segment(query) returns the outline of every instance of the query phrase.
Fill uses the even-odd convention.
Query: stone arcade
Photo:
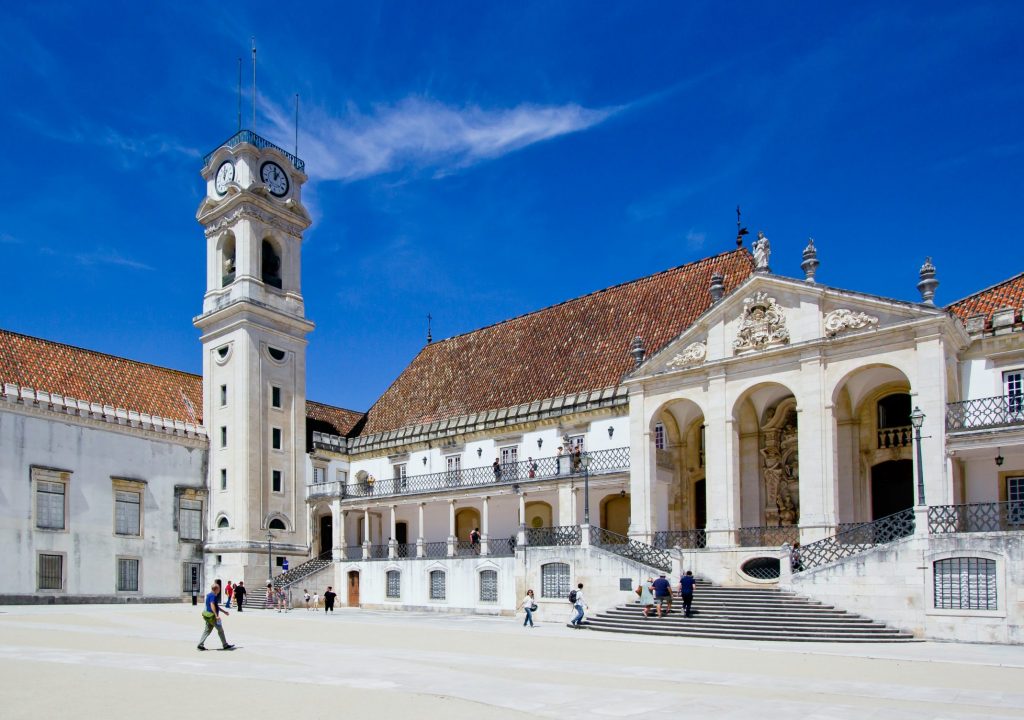
[[[303,161],[244,130],[206,157],[202,172],[208,190],[197,212],[207,243],[207,290],[195,325],[202,332],[202,377],[0,331],[0,442],[0,540],[17,551],[0,593],[7,603],[178,599],[211,577],[314,587],[337,586],[342,603],[366,607],[508,614],[528,586],[560,613],[571,582],[584,581],[595,610],[627,600],[638,578],[658,569],[690,570],[719,585],[784,587],[868,615],[919,636],[1010,642],[1024,639],[1024,369],[1024,273],[944,308],[935,306],[936,270],[929,259],[919,271],[920,302],[885,298],[821,285],[814,241],[803,252],[800,280],[771,273],[769,240],[760,232],[752,253],[741,247],[426,346],[366,413],[308,401],[304,379],[308,321],[301,291],[301,236],[311,221],[302,204]]]

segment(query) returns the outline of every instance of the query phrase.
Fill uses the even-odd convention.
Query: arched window
[[[221,268],[222,287],[229,286],[235,279],[236,270],[235,263],[236,258],[235,239],[233,233],[227,232],[222,240],[220,261],[221,259]]]
[[[274,243],[268,239],[262,240],[261,261],[261,278],[264,283],[278,288],[282,288],[281,265],[281,257]]]
[[[224,516],[221,516],[217,523],[217,528],[229,528],[230,524],[228,518]]]
[[[998,610],[996,564],[994,560],[976,557],[955,557],[936,561],[933,566],[934,590],[934,606],[938,609]]]
[[[877,404],[879,429],[910,427],[911,400],[910,395],[905,393],[896,393],[881,398]]]
[[[484,570],[480,572],[479,585],[479,600],[482,602],[497,602],[498,598],[498,591],[497,586],[498,578],[496,570]]]
[[[568,564],[555,562],[546,564],[541,567],[541,596],[545,598],[567,598],[570,591],[570,568]]]
[[[445,572],[441,570],[434,570],[430,572],[430,600],[444,600],[446,597],[446,581]]]
[[[286,530],[286,526],[283,520],[276,518],[271,520],[268,526],[269,529],[276,530]]]
[[[389,570],[386,574],[386,597],[389,599],[400,599],[401,595],[401,585],[400,587],[401,573],[397,570]]]

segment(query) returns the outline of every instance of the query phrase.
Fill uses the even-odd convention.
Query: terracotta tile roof
[[[0,329],[0,383],[11,383],[65,396],[185,422],[202,423],[202,376],[97,352]],[[312,430],[339,435],[348,435],[364,416],[360,413],[307,400],[307,416]]]
[[[1024,273],[1020,273],[1008,279],[949,305],[947,309],[963,320],[976,315],[986,315],[986,324],[990,324],[992,315],[996,311],[1007,307],[1019,310],[1024,306]]]
[[[690,325],[710,305],[709,286],[712,273],[722,272],[727,293],[752,274],[753,258],[743,248],[635,280],[426,346],[371,408],[359,435],[364,435],[568,394],[616,386],[634,364],[628,350],[633,337],[642,336],[648,356],[659,350]]]

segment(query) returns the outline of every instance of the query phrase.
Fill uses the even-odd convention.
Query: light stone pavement
[[[552,617],[533,630],[523,629],[519,619],[413,613],[385,613],[343,609],[332,616],[310,611],[233,613],[224,622],[229,641],[239,645],[237,652],[200,652],[194,649],[203,625],[198,610],[188,605],[0,607],[0,718],[112,718],[255,717],[270,719],[357,718],[629,718],[641,717],[854,719],[885,718],[1024,718],[1024,647],[929,643],[863,645],[731,642],[636,637],[571,630]],[[206,645],[217,647],[215,634]]]

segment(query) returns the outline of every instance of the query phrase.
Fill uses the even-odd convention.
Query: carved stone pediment
[[[847,309],[835,309],[826,314],[824,320],[824,329],[826,337],[834,337],[840,333],[849,330],[860,329],[878,324],[879,319],[862,312],[858,312]]]
[[[707,353],[707,349],[704,342],[697,341],[690,344],[681,352],[676,354],[666,363],[666,367],[670,369],[679,369],[694,366],[703,363]]]
[[[752,296],[744,299],[741,325],[733,344],[736,353],[753,350],[761,350],[774,345],[788,344],[790,337],[786,324],[786,317],[774,298],[768,296],[766,292],[759,292]]]

